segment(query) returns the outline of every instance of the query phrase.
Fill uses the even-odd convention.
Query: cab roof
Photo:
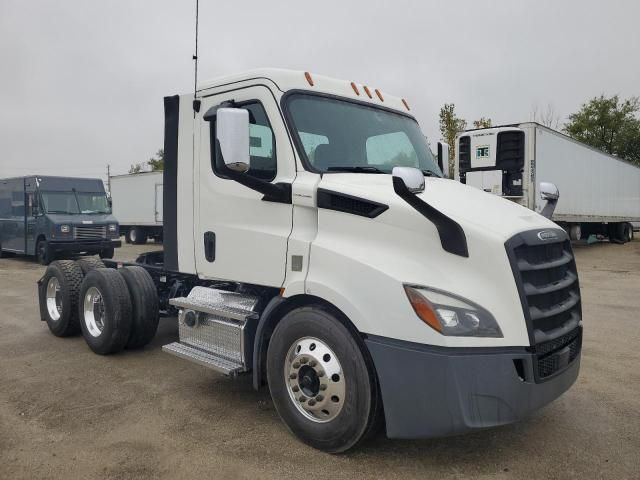
[[[311,72],[272,68],[265,68],[251,70],[202,82],[198,86],[198,93],[222,87],[228,87],[233,84],[246,82],[251,83],[261,80],[269,82],[283,93],[293,90],[302,90],[339,96],[396,110],[411,115],[410,107],[405,99],[390,95],[371,85],[319,75]]]

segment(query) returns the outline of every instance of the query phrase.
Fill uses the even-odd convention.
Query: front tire
[[[89,346],[95,353],[103,355],[119,352],[123,349],[129,338],[131,330],[131,302],[126,283],[116,269],[100,268],[89,271],[85,277],[80,288],[79,307],[80,324],[84,338]]]
[[[52,251],[46,240],[40,239],[36,245],[36,258],[38,262],[42,265],[48,265],[55,259]]]
[[[272,399],[281,418],[293,434],[310,446],[331,453],[340,453],[354,447],[372,431],[376,423],[380,408],[376,376],[368,358],[354,336],[330,309],[320,306],[298,308],[287,314],[278,324],[272,335],[267,354],[267,376]]]
[[[114,255],[115,252],[114,247],[109,247],[104,249],[99,253],[99,257],[102,259],[112,259]]]

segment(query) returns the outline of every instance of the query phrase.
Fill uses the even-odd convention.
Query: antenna
[[[194,61],[194,95],[193,106],[194,112],[199,112],[200,108],[200,101],[196,99],[197,91],[198,65],[198,35],[199,13],[199,0],[196,0],[195,30],[195,52],[192,58]]]

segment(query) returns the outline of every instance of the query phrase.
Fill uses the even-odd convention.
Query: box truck
[[[118,219],[120,227],[120,233],[125,236],[125,242],[135,244],[144,244],[150,238],[158,241],[162,240],[163,224],[163,171],[157,171],[115,176],[110,177],[110,190],[113,212],[114,216]]]
[[[557,203],[552,219],[569,233],[573,240],[579,240],[593,234],[608,236],[612,241],[623,243],[633,239],[633,222],[640,222],[640,167],[577,141],[561,133],[534,122],[517,124],[462,132],[456,139],[455,178],[463,183],[510,200],[537,212],[542,212],[544,202],[540,194],[540,183],[551,182],[558,188],[561,196]]]
[[[111,213],[102,181],[98,179],[46,176],[35,175],[25,177],[0,179],[0,256],[7,253],[35,256],[40,263],[47,265],[55,258],[69,255],[86,254],[91,255],[98,254],[103,258],[112,258],[116,247],[120,246],[117,221]]]
[[[365,85],[302,72],[265,69],[202,83],[195,93],[165,97],[164,251],[141,256],[138,263],[105,262],[106,268],[83,269],[75,262],[53,262],[39,282],[40,312],[53,334],[62,336],[81,331],[90,348],[100,355],[143,346],[154,336],[159,314],[177,316],[179,339],[162,348],[169,353],[230,376],[250,375],[256,390],[267,384],[277,412],[293,434],[311,446],[330,452],[346,451],[371,435],[382,422],[389,438],[439,437],[515,422],[544,406],[566,391],[578,377],[582,339],[581,298],[575,261],[567,234],[550,220],[522,206],[444,177],[406,101]]]

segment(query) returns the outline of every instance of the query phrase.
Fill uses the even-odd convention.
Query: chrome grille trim
[[[73,227],[73,238],[77,240],[107,239],[107,229],[106,225],[77,225]]]

